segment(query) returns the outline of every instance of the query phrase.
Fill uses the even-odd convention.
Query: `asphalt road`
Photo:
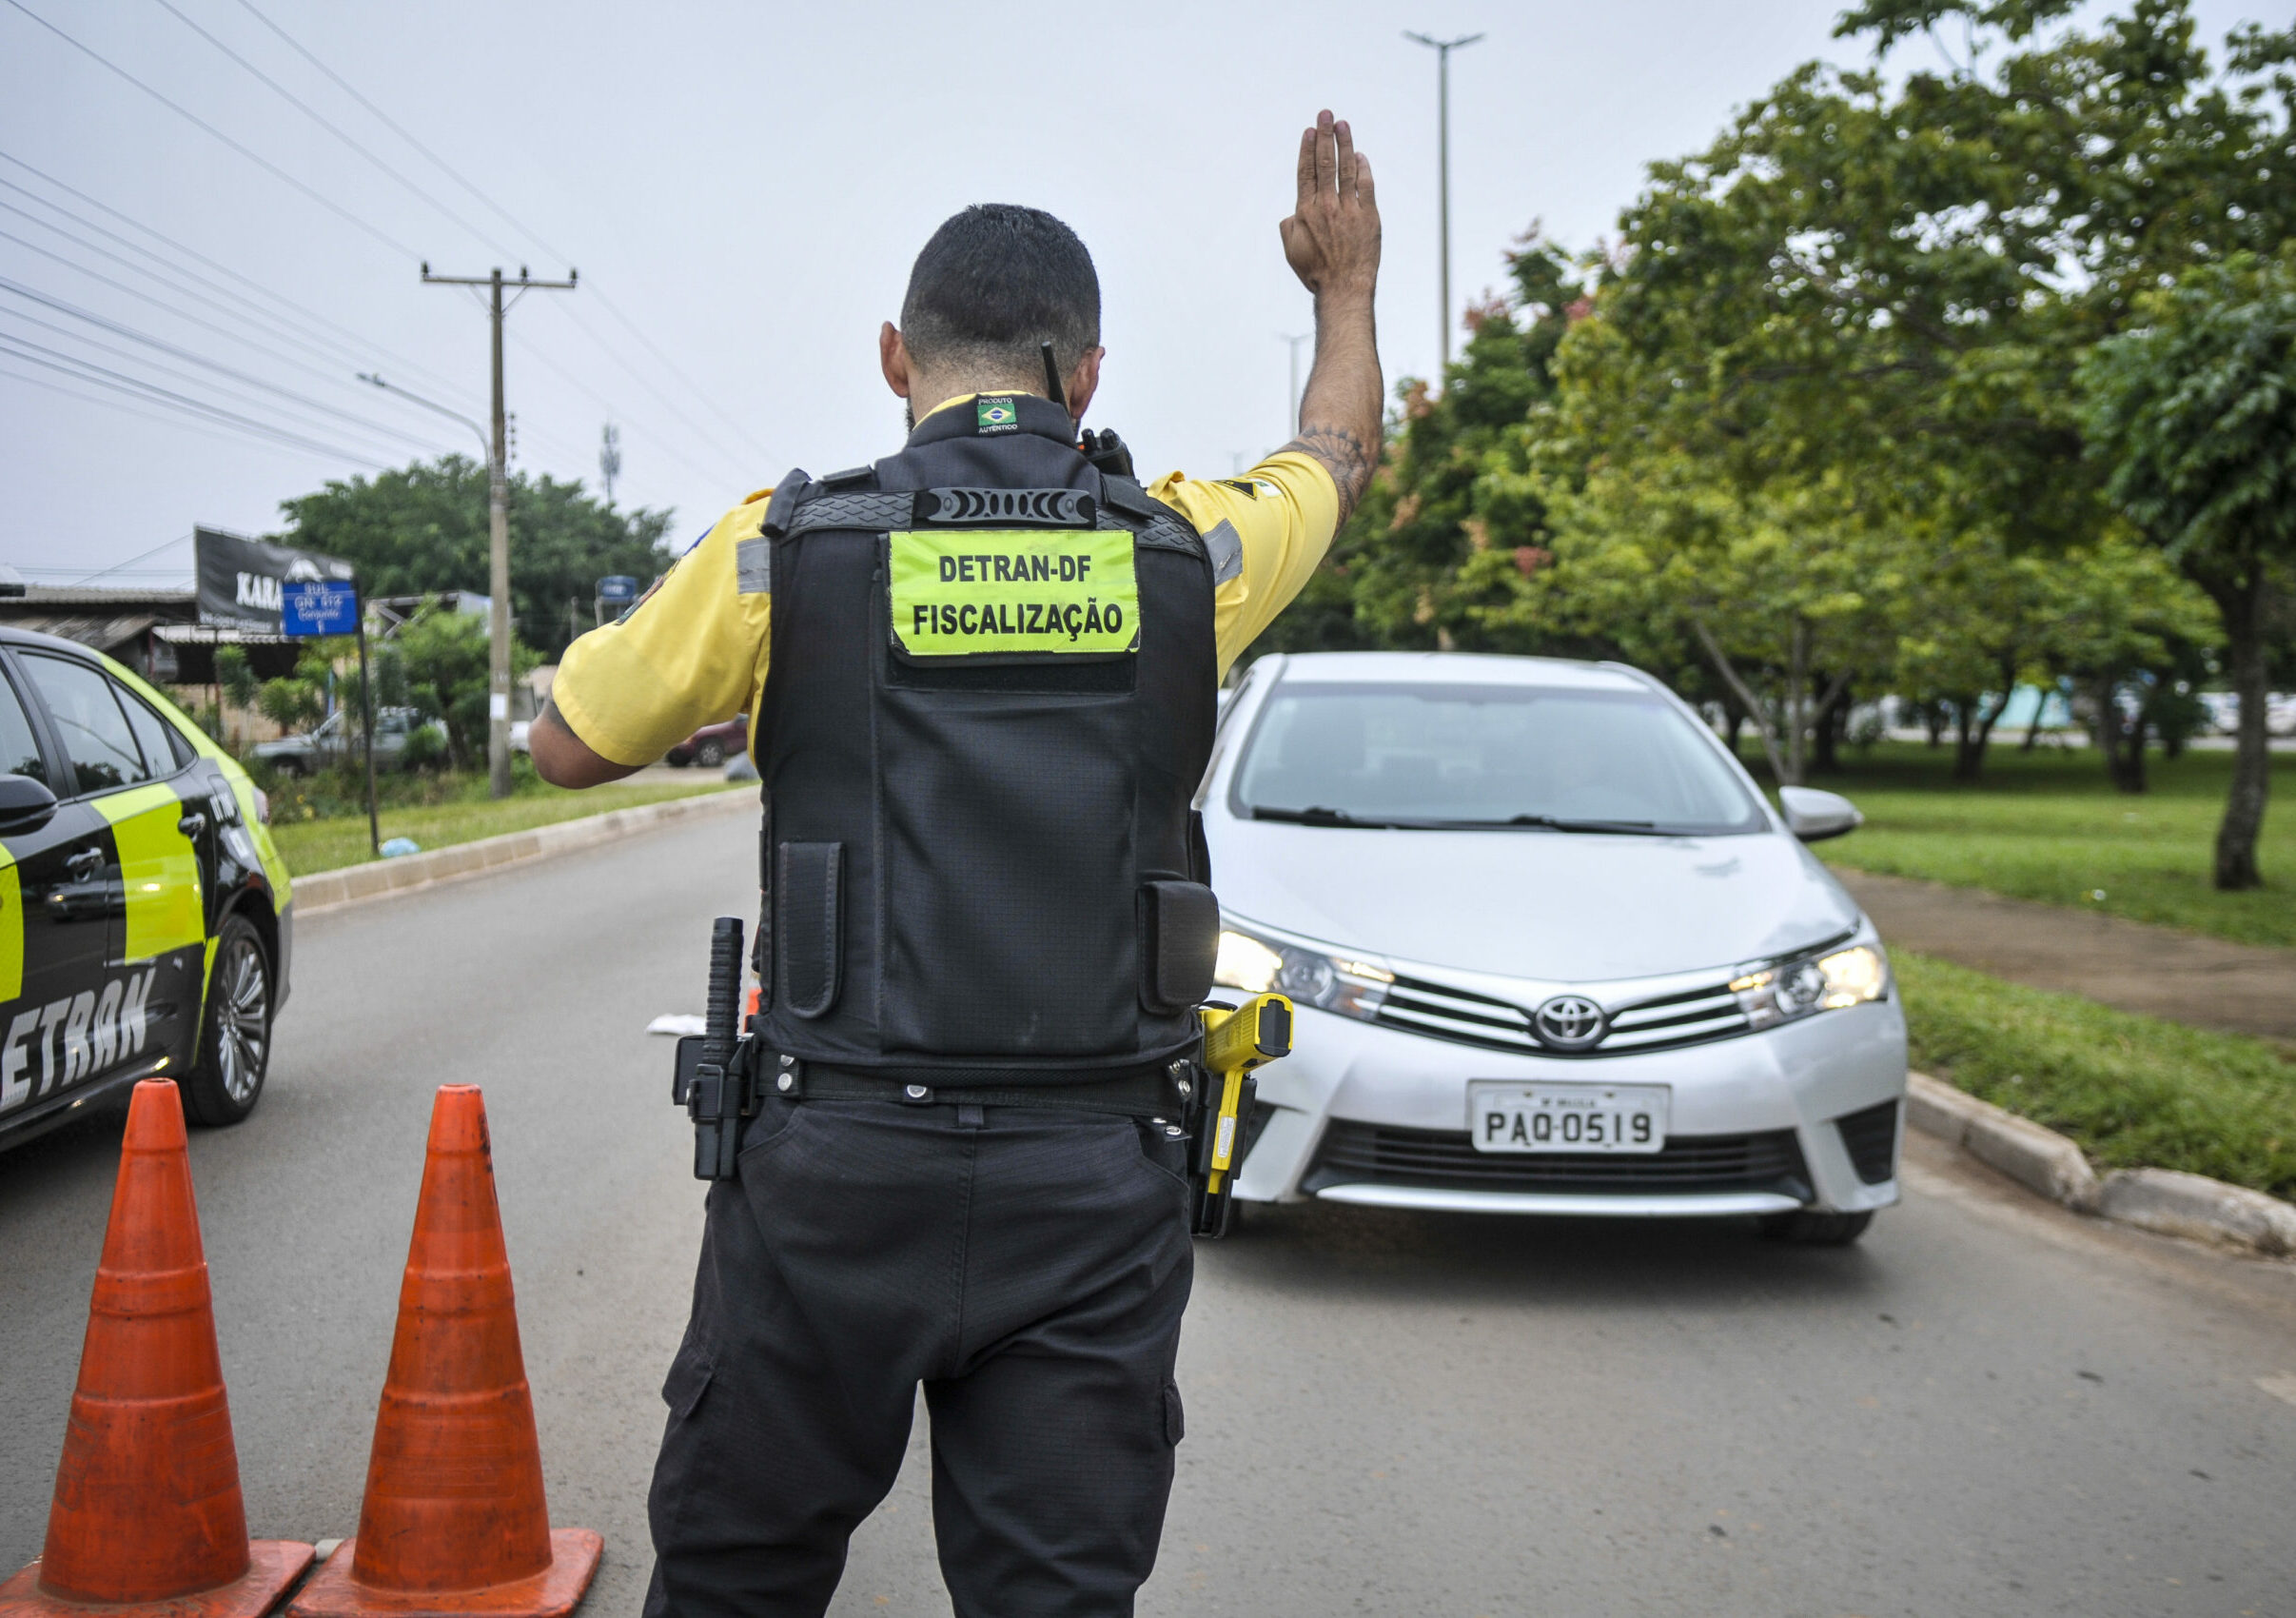
[[[1261,1212],[1232,1242],[1202,1250],[1181,1370],[1189,1420],[1160,1569],[1140,1603],[1147,1615],[1515,1614],[2292,1614],[2296,1593],[2296,1266],[2237,1261],[2066,1215],[1917,1142],[1906,1201],[1850,1252],[1774,1248],[1738,1227],[1487,1221],[1325,1207]],[[484,1085],[555,1519],[602,1530],[607,1557],[586,1612],[633,1613],[648,1569],[642,1498],[662,1411],[655,1392],[682,1327],[700,1206],[683,1120],[666,1102],[666,1042],[641,1032],[656,1012],[697,1009],[709,916],[748,907],[752,831],[734,816],[675,826],[602,849],[306,919],[268,1095],[249,1124],[193,1137],[194,1164],[250,1523],[263,1535],[328,1538],[353,1529],[435,1084]],[[0,1561],[11,1569],[38,1550],[116,1158],[117,1118],[93,1120],[0,1159]],[[838,1614],[945,1612],[931,1546],[920,1431],[910,1470],[856,1542]]]

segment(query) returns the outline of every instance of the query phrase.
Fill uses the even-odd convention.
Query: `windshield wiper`
[[[1655,822],[1643,820],[1561,819],[1539,814],[1523,814],[1511,817],[1503,825],[1533,827],[1569,833],[1614,833],[1627,835],[1664,836]]]
[[[1271,820],[1320,826],[1385,828],[1394,823],[1384,820],[1360,819],[1344,810],[1319,805],[1297,809],[1254,805],[1251,809],[1251,818],[1258,820]]]
[[[1673,835],[1650,821],[1601,819],[1576,819],[1526,814],[1503,819],[1402,817],[1364,818],[1338,808],[1315,805],[1298,809],[1255,805],[1250,808],[1251,819],[1328,827],[1421,830],[1501,830],[1531,828],[1567,833],[1629,835],[1664,837]]]

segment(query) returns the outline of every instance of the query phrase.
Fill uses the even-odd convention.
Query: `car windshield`
[[[1237,773],[1232,806],[1245,817],[1316,824],[1691,835],[1740,833],[1763,829],[1757,802],[1691,719],[1654,694],[1499,685],[1314,684],[1288,682],[1277,688],[1255,725]]]

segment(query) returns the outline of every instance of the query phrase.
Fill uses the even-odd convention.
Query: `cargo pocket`
[[[1176,1447],[1185,1437],[1185,1418],[1180,1391],[1175,1384],[1168,1382],[1163,1389],[1162,1400],[1165,1436],[1168,1445]]]
[[[1153,880],[1141,885],[1141,903],[1143,980],[1141,998],[1150,1012],[1168,1013],[1199,1005],[1210,994],[1217,959],[1220,916],[1218,901],[1211,889],[1199,883],[1174,880]]]
[[[691,1416],[706,1391],[714,1373],[714,1365],[709,1353],[698,1345],[690,1340],[681,1346],[674,1359],[661,1389],[661,1395],[675,1419],[683,1420]]]
[[[782,1008],[802,1018],[819,1018],[835,1004],[840,985],[841,943],[842,842],[783,842],[778,846],[774,898],[774,946],[777,1000]]]

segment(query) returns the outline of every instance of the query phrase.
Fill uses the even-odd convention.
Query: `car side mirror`
[[[1782,786],[1777,793],[1787,828],[1804,844],[1844,836],[1863,825],[1863,816],[1848,799],[1831,792],[1797,786]]]
[[[0,832],[18,833],[35,830],[51,819],[57,808],[57,799],[46,784],[27,775],[0,775]]]

